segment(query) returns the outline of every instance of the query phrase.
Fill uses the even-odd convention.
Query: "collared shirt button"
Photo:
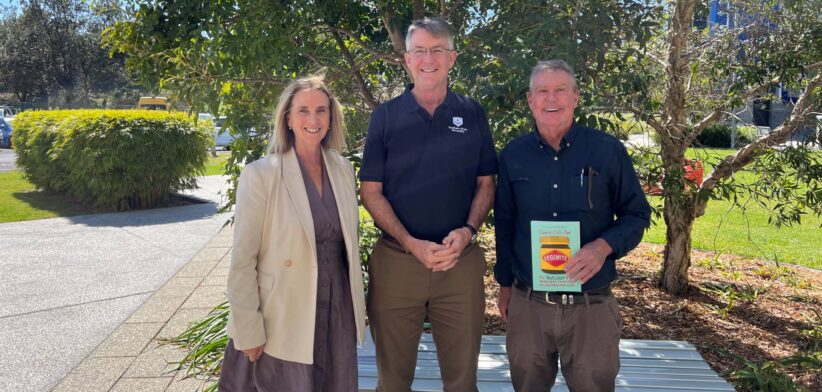
[[[553,161],[558,161],[559,158],[556,156],[555,155],[553,159],[555,160]]]
[[[292,266],[292,261],[290,260],[286,260],[284,263],[285,266],[288,267]]]
[[[556,188],[554,189],[558,188],[558,184],[553,184],[553,188]]]
[[[555,217],[557,216],[557,213],[554,213],[552,214],[554,218]]]

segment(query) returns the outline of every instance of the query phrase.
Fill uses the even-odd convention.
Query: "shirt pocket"
[[[607,182],[602,174],[596,175],[590,174],[589,170],[587,174],[581,171],[567,178],[566,183],[568,199],[573,210],[587,213],[607,206],[608,202],[607,194],[608,196]],[[600,173],[594,169],[593,172]]]

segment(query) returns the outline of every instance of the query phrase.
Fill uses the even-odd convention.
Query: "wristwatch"
[[[477,229],[475,228],[471,225],[467,223],[461,227],[468,228],[471,233],[470,243],[472,244],[476,242],[477,238]]]

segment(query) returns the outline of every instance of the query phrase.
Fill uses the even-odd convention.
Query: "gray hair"
[[[566,73],[572,78],[572,86],[574,91],[579,91],[575,74],[573,69],[566,61],[559,59],[551,59],[553,60],[539,61],[532,69],[529,81],[529,89],[533,88],[535,78],[540,74],[547,71],[561,71]]]
[[[445,49],[453,50],[454,48],[453,37],[450,26],[446,20],[440,17],[426,17],[422,19],[414,21],[409,27],[405,39],[406,52],[411,50],[411,37],[413,32],[418,29],[422,29],[428,31],[433,36],[437,38],[447,38],[449,47]]]

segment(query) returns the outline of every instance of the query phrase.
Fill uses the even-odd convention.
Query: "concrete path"
[[[0,224],[0,302],[0,334],[4,343],[0,346],[0,389],[18,391],[41,391],[50,390],[96,348],[176,272],[202,250],[222,228],[230,215],[217,213],[222,202],[220,193],[226,186],[222,176],[202,177],[198,182],[201,188],[186,193],[211,202],[207,204],[135,212],[102,214]],[[116,369],[116,362],[106,364]]]
[[[3,172],[15,170],[16,155],[13,149],[4,148],[0,148],[0,172]]]

